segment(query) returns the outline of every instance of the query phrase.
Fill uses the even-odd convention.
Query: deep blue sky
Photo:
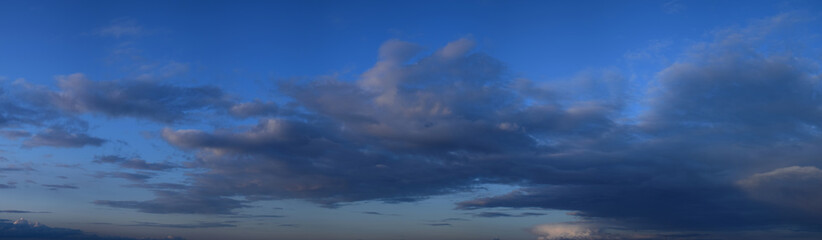
[[[822,238],[822,164],[819,160],[822,128],[820,4],[814,1],[671,1],[239,1],[0,1],[0,239],[137,239],[141,238],[236,239],[817,239]]]

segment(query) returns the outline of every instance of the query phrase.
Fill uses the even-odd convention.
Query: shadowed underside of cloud
[[[113,237],[100,236],[84,232],[80,230],[64,228],[58,228],[50,227],[37,223],[31,223],[22,219],[14,221],[0,221],[0,239],[19,240],[103,240],[137,240],[137,238]],[[182,238],[170,236],[162,239],[173,240],[182,240]],[[139,238],[143,240],[154,240],[147,238]]]
[[[175,168],[179,168],[181,166],[171,163],[167,162],[159,163],[151,163],[139,158],[131,158],[129,159],[124,157],[113,155],[106,155],[102,156],[96,156],[94,162],[97,163],[102,163],[117,164],[121,167],[125,168],[141,170],[157,171],[161,171],[170,170]]]
[[[143,212],[152,213],[179,213],[202,214],[230,214],[232,209],[244,207],[243,201],[235,200],[230,198],[184,194],[166,190],[156,190],[155,194],[159,197],[149,201],[118,201],[100,200],[94,201],[94,204],[113,207],[137,209]]]
[[[636,229],[699,230],[753,229],[780,226],[800,226],[818,229],[822,214],[815,205],[820,151],[822,114],[817,60],[782,52],[766,52],[758,47],[767,31],[787,22],[783,16],[762,21],[749,28],[722,32],[711,42],[699,44],[657,75],[648,93],[633,101],[645,108],[638,116],[626,106],[633,96],[627,93],[627,78],[615,71],[587,72],[562,83],[538,83],[513,78],[500,61],[473,50],[474,42],[463,38],[423,57],[418,45],[394,40],[386,42],[379,50],[379,61],[356,80],[326,78],[282,83],[279,89],[293,100],[299,115],[262,118],[256,125],[210,130],[165,128],[161,133],[164,140],[177,147],[197,154],[190,166],[204,170],[190,175],[192,184],[184,189],[156,191],[157,199],[146,201],[96,201],[100,205],[136,209],[143,212],[227,214],[253,200],[299,198],[330,206],[353,201],[380,200],[387,202],[415,201],[429,196],[468,190],[485,183],[523,186],[513,193],[464,201],[457,206],[465,210],[497,207],[558,209],[574,211],[587,220],[609,222]],[[109,99],[84,98],[84,90],[74,90],[71,85],[80,84],[90,88],[119,89],[118,83],[91,83],[67,79],[61,90],[85,100],[61,108],[72,111],[95,111],[114,116],[123,115],[170,121],[144,112],[137,106],[116,111],[95,102]],[[223,104],[240,116],[250,116],[250,112],[275,112],[277,106],[257,101],[244,105],[224,104],[222,94],[205,95],[207,104]],[[169,105],[167,111],[203,107],[195,100]],[[181,89],[160,87],[163,91],[187,94]],[[588,232],[570,231],[582,237]]]
[[[35,211],[17,210],[0,210],[0,213],[49,213],[51,212]]]
[[[49,128],[41,132],[34,135],[23,142],[23,148],[29,148],[45,146],[55,147],[76,148],[84,147],[88,145],[93,146],[101,146],[106,140],[99,138],[93,137],[83,133],[72,133],[65,129],[57,128]]]
[[[173,224],[150,222],[136,222],[135,224],[131,224],[123,225],[121,226],[128,226],[149,227],[172,228],[194,229],[211,228],[237,227],[236,225],[226,222],[200,222],[188,224]]]
[[[53,106],[61,110],[73,113],[96,113],[112,117],[131,117],[142,118],[167,123],[183,120],[185,115],[191,111],[210,108],[217,108],[230,105],[228,97],[217,87],[181,87],[154,81],[117,81],[90,81],[84,74],[78,74],[57,77],[59,91],[53,91],[43,86],[20,83],[27,88],[22,97],[35,104],[44,107]]]
[[[518,214],[514,214],[501,212],[482,212],[472,215],[475,217],[489,218],[506,217],[521,217],[542,216],[547,214],[539,213],[527,212]]]

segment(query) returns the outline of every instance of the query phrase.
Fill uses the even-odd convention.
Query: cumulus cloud
[[[306,82],[285,82],[280,88],[310,112],[300,118],[269,118],[260,120],[256,125],[210,132],[193,129],[164,129],[162,135],[166,141],[180,148],[199,152],[199,159],[193,164],[210,172],[193,175],[196,185],[212,194],[226,196],[240,195],[252,198],[301,198],[324,204],[374,199],[390,202],[413,201],[435,194],[441,194],[470,188],[477,178],[487,178],[491,181],[504,181],[511,176],[499,175],[503,172],[521,173],[538,152],[547,152],[563,142],[539,141],[535,137],[556,137],[597,136],[608,133],[614,125],[608,118],[620,105],[612,103],[612,97],[586,99],[585,103],[561,103],[555,100],[521,96],[513,89],[503,64],[487,55],[472,52],[473,40],[460,39],[413,63],[406,63],[422,49],[413,44],[393,40],[380,47],[380,61],[356,82],[328,79]],[[592,79],[611,78],[615,81],[623,81],[617,74],[592,75]],[[609,94],[620,89],[608,89]]]
[[[814,165],[820,140],[819,74],[814,60],[786,53],[763,52],[756,42],[765,39],[760,32],[773,27],[756,27],[719,34],[714,40],[693,47],[679,59],[659,72],[647,93],[632,103],[627,77],[615,70],[584,72],[566,82],[538,83],[514,77],[499,60],[473,50],[475,43],[469,39],[459,39],[425,56],[418,45],[396,40],[387,41],[379,50],[379,62],[353,81],[329,78],[282,82],[279,88],[301,112],[290,116],[267,115],[255,124],[211,130],[166,127],[161,137],[170,144],[197,156],[189,165],[204,171],[189,174],[191,185],[177,191],[156,191],[158,198],[146,201],[97,201],[96,204],[155,213],[227,213],[245,206],[246,201],[294,198],[331,206],[352,201],[377,200],[388,202],[416,201],[430,196],[468,190],[483,184],[521,185],[521,189],[500,196],[486,196],[458,203],[459,209],[483,209],[495,207],[560,209],[578,212],[576,216],[589,220],[616,221],[622,226],[641,229],[708,230],[780,226],[806,226],[815,224],[820,216],[796,218],[779,212],[782,206],[805,206],[819,197],[803,189],[785,187],[793,183],[816,184],[816,169],[784,167]],[[605,237],[592,228],[574,224],[544,226],[537,231],[544,236]],[[226,104],[236,117],[249,116],[256,112],[275,112],[274,105],[256,101],[248,105]],[[801,197],[793,200],[775,193],[766,198],[757,196],[786,191]],[[487,216],[505,216],[513,214],[486,212]]]

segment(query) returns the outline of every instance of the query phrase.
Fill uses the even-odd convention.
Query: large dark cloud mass
[[[22,140],[24,147],[70,147],[99,146],[107,141],[86,134],[84,124],[73,116],[85,114],[144,119],[167,125],[161,132],[162,140],[197,157],[185,164],[189,184],[149,183],[145,180],[163,171],[183,167],[169,162],[156,163],[113,155],[98,156],[94,161],[151,173],[101,173],[106,176],[128,179],[155,192],[156,198],[148,201],[97,200],[95,204],[152,213],[230,214],[254,201],[273,199],[302,199],[331,207],[357,201],[407,202],[437,195],[469,190],[487,184],[507,184],[521,189],[504,194],[459,202],[458,209],[529,208],[569,210],[587,221],[643,230],[744,230],[785,226],[818,230],[822,221],[820,154],[822,111],[818,59],[760,46],[769,40],[767,33],[790,21],[784,15],[756,23],[754,27],[717,32],[713,41],[697,44],[656,74],[643,94],[630,92],[630,77],[617,70],[587,71],[565,81],[540,83],[516,77],[501,61],[474,50],[474,41],[461,38],[435,51],[426,53],[421,46],[396,40],[387,41],[379,50],[378,63],[355,79],[324,78],[281,81],[277,89],[289,102],[279,104],[264,100],[243,102],[213,86],[188,87],[147,80],[94,81],[81,74],[58,77],[58,90],[17,81],[19,101],[0,90],[0,137]],[[198,115],[257,119],[257,124],[205,130],[180,127],[178,123],[195,120]],[[559,233],[567,238],[596,236],[618,239],[614,236],[573,225],[544,226],[534,231],[542,234]],[[540,214],[514,214],[489,211],[474,214],[478,217],[526,217]],[[40,128],[31,133],[21,127]]]

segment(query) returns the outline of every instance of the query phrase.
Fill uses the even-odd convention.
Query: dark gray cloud
[[[228,215],[223,217],[227,218],[231,218],[250,219],[255,219],[274,218],[281,218],[286,216],[278,215],[256,215],[242,214],[238,214],[236,215]]]
[[[0,131],[0,136],[4,137],[4,138],[16,140],[16,139],[30,137],[31,133],[27,131],[19,130],[2,130],[4,131]]]
[[[116,164],[124,168],[135,169],[139,170],[162,171],[168,170],[181,167],[179,165],[167,162],[159,163],[151,163],[139,158],[127,158],[119,156],[113,155],[105,155],[101,156],[96,156],[94,162],[97,163],[103,163]]]
[[[182,184],[174,183],[148,183],[137,181],[136,180],[135,178],[135,182],[140,182],[140,183],[126,185],[124,186],[133,187],[150,189],[161,190],[184,190],[189,188],[190,186]]]
[[[19,219],[15,221],[4,220],[0,221],[0,238],[12,240],[97,240],[137,240],[138,238],[116,237],[110,236],[100,236],[84,232],[80,230],[64,228],[57,228],[51,227],[38,223],[32,223],[23,219]],[[175,237],[162,238],[165,239],[170,240],[183,240],[183,238]],[[151,238],[139,238],[143,240],[155,240]]]
[[[281,88],[310,112],[294,118],[263,118],[254,126],[210,132],[191,129],[164,129],[162,135],[165,140],[179,148],[198,151],[199,158],[191,166],[210,170],[202,174],[194,174],[195,186],[214,196],[245,196],[251,199],[282,198],[302,198],[330,206],[344,202],[377,199],[387,202],[415,201],[433,195],[465,190],[478,183],[520,181],[518,174],[535,175],[539,169],[529,162],[570,142],[567,138],[598,138],[611,132],[615,124],[608,118],[622,107],[620,88],[604,87],[602,96],[573,96],[585,99],[584,103],[564,103],[555,98],[531,98],[540,91],[523,96],[509,86],[513,84],[502,63],[486,55],[471,52],[473,41],[466,39],[454,42],[413,64],[404,63],[420,48],[410,43],[390,41],[381,48],[381,60],[357,82],[330,80],[284,83]],[[616,73],[585,75],[586,82],[614,82],[605,86],[618,86],[624,79]],[[558,139],[550,143],[536,137],[549,137]]]
[[[165,190],[156,190],[155,193],[158,197],[156,199],[148,201],[120,201],[100,200],[94,201],[94,204],[112,207],[137,209],[142,212],[151,213],[172,213],[207,214],[232,214],[231,210],[237,208],[246,207],[243,201],[222,197],[207,196],[202,196],[190,193],[183,193]]]
[[[445,223],[430,223],[432,224],[427,224],[425,225],[436,227],[451,227],[452,225],[453,224]]]
[[[54,91],[45,87],[27,84],[20,84],[26,88],[21,95],[22,98],[35,105],[43,107],[53,107],[69,113],[91,113],[114,117],[130,117],[146,119],[166,123],[171,123],[186,120],[186,116],[194,111],[226,108],[232,105],[229,97],[218,88],[209,86],[199,87],[184,87],[171,85],[157,81],[128,80],[94,81],[87,79],[85,75],[79,73],[57,78],[59,90]]]
[[[360,213],[370,215],[385,216],[400,216],[397,214],[392,214],[384,213],[373,211],[367,211],[363,212]]]
[[[0,86],[0,129],[21,127],[29,125],[40,125],[43,121],[53,119],[55,114],[49,111],[43,111],[17,100],[18,98],[9,93],[4,86]],[[23,131],[15,130],[10,130],[8,131],[3,131],[2,137],[3,136],[7,138],[11,137],[15,138],[21,135]]]
[[[96,175],[97,178],[109,177],[125,179],[134,182],[141,183],[145,183],[145,181],[155,176],[154,174],[137,173],[117,172],[108,172],[110,173],[101,172]]]
[[[236,117],[244,118],[253,117],[267,116],[271,116],[275,115],[278,111],[278,106],[273,102],[263,102],[259,100],[255,100],[251,102],[237,103],[232,106],[228,109],[230,114]]]
[[[0,213],[51,213],[49,212],[39,211],[35,211],[17,210],[0,210]]]
[[[43,184],[41,185],[50,189],[50,190],[67,189],[78,189],[78,187],[73,185],[65,184]]]
[[[99,146],[106,142],[107,140],[90,136],[84,133],[72,132],[70,130],[58,127],[51,127],[53,128],[48,128],[34,135],[30,138],[25,140],[23,143],[23,148],[30,148],[47,146],[50,147],[77,148],[88,146]]]
[[[468,219],[460,218],[448,218],[441,220],[441,222],[445,222],[458,221],[469,221]]]
[[[153,227],[170,228],[181,228],[188,229],[211,228],[217,228],[232,227],[236,227],[236,225],[230,223],[224,222],[200,222],[188,224],[171,224],[151,222],[138,222],[134,224],[126,225],[125,226]]]
[[[818,191],[822,186],[822,170],[815,167],[804,167],[792,166],[790,167],[781,168],[768,172],[755,174],[738,182],[741,187],[755,199],[784,207],[788,210],[797,210],[815,215],[822,214],[822,205],[818,204],[822,201],[822,192]]]
[[[30,167],[23,167],[11,166],[8,166],[0,168],[0,172],[8,172],[25,171],[33,171],[34,169]]]
[[[539,213],[527,212],[523,213],[515,214],[500,212],[483,212],[479,213],[473,214],[474,217],[491,218],[504,217],[521,217],[538,216],[542,216],[547,214]]]

